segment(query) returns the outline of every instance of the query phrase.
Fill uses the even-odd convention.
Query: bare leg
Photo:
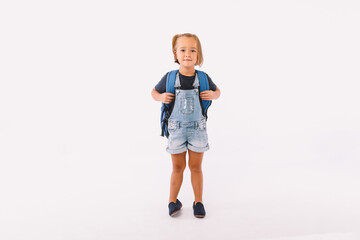
[[[198,202],[202,202],[203,182],[203,175],[201,166],[204,152],[198,153],[200,152],[194,152],[190,150],[188,150],[189,154],[189,167],[191,171],[191,180],[195,197],[195,204]]]
[[[172,161],[173,165],[173,168],[171,176],[170,188],[170,192],[169,203],[172,202],[176,202],[179,191],[182,184],[183,178],[183,173],[186,166],[186,150],[185,152],[178,154],[171,154]]]

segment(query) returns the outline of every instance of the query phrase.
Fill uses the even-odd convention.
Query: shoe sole
[[[204,215],[194,215],[195,217],[200,218],[204,218],[206,216]]]

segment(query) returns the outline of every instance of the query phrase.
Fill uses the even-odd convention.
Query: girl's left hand
[[[203,100],[213,100],[214,98],[214,91],[210,90],[206,90],[208,91],[204,91],[200,93],[200,98]]]

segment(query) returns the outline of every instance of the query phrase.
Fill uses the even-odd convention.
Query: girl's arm
[[[162,101],[160,102],[168,104],[173,101],[174,97],[174,94],[166,92],[162,93],[159,93],[159,92],[154,89],[156,88],[154,88],[151,93],[152,96],[154,100],[158,101]]]
[[[218,99],[220,97],[221,93],[219,88],[217,86],[216,91],[212,92],[214,93],[214,98],[212,99]]]

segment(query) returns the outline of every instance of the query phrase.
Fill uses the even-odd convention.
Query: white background
[[[360,175],[360,96],[359,92],[360,36],[360,2],[354,1],[164,1],[2,1],[0,7],[0,239],[7,240],[180,239],[360,240]],[[222,91],[221,97],[213,103],[209,110],[208,131],[211,150],[205,153],[203,164],[204,180],[204,199],[207,215],[204,219],[195,219],[192,212],[193,195],[188,167],[179,196],[185,208],[176,218],[169,218],[167,208],[171,167],[170,155],[165,151],[166,139],[160,137],[160,104],[151,98],[150,91],[166,72],[177,68],[171,52],[172,35],[186,32],[195,33],[200,38],[204,54],[204,65],[199,69],[208,73]]]

